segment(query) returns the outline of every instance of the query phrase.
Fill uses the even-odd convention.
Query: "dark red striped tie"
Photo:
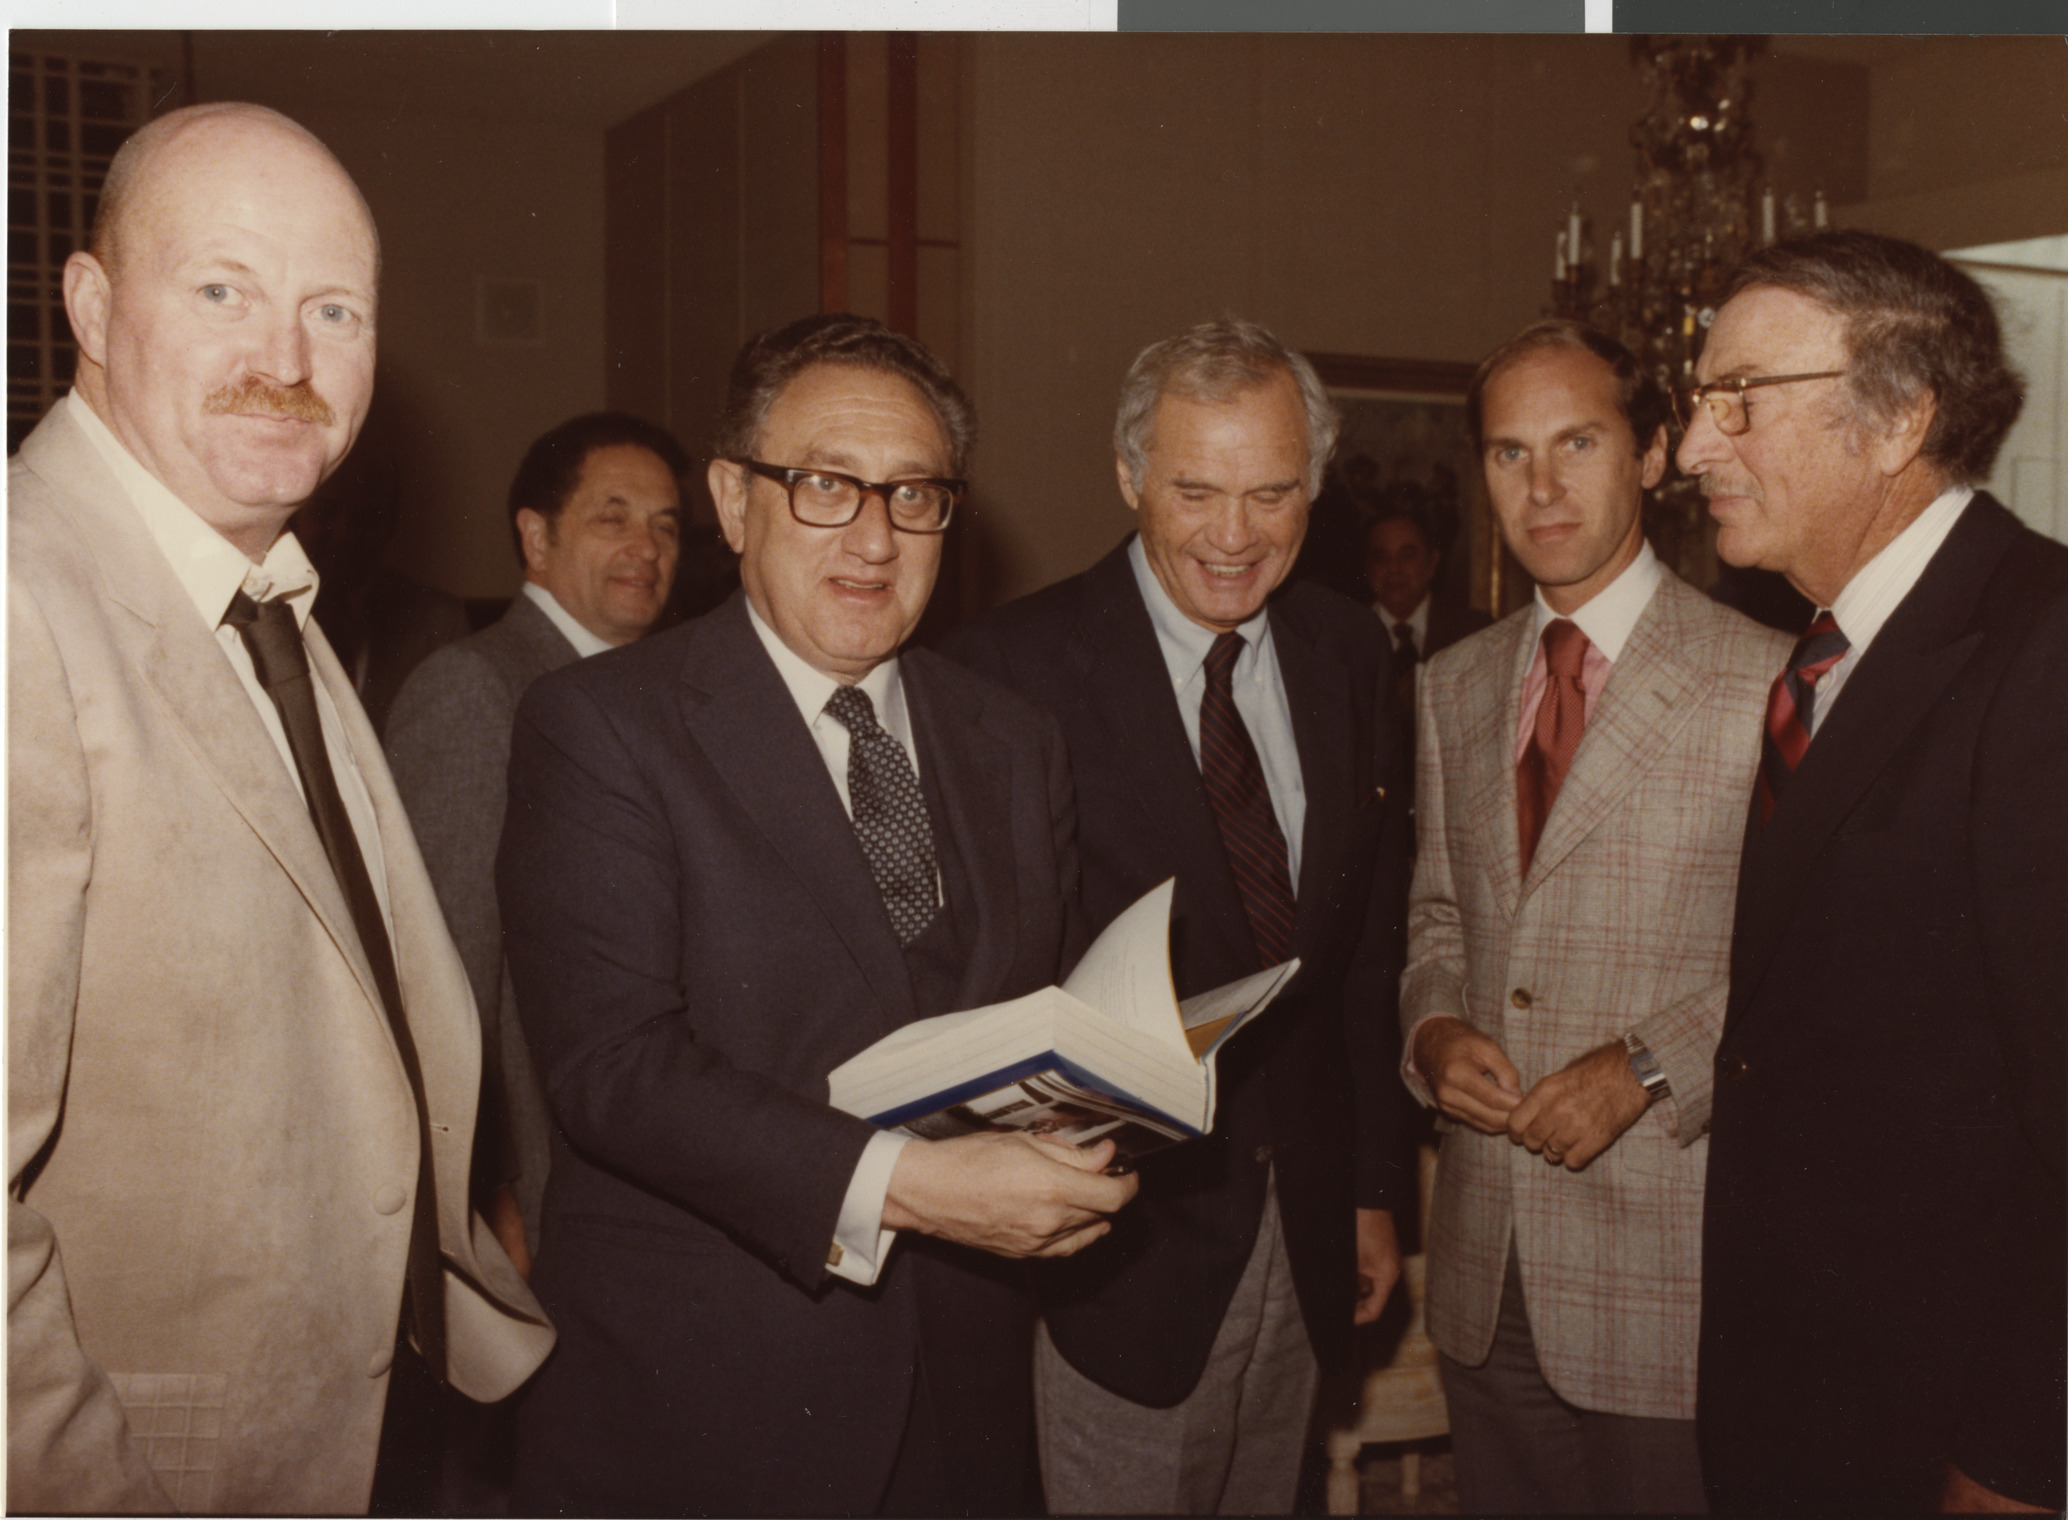
[[[1256,749],[1233,701],[1232,675],[1245,640],[1237,632],[1218,635],[1204,662],[1207,679],[1200,712],[1200,748],[1202,777],[1243,902],[1262,964],[1271,965],[1288,959],[1292,952],[1295,905],[1285,840],[1277,820]]]
[[[1819,611],[1770,689],[1761,762],[1756,788],[1762,823],[1768,819],[1810,744],[1817,681],[1842,659],[1851,645],[1830,611]]]
[[[1581,740],[1585,724],[1584,663],[1591,642],[1575,622],[1560,617],[1547,623],[1541,637],[1546,665],[1546,682],[1529,741],[1517,770],[1518,854],[1522,871],[1527,874],[1544,827]]]

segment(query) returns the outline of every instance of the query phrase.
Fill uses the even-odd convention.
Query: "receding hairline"
[[[381,251],[377,226],[362,192],[336,155],[308,128],[275,109],[247,102],[214,102],[177,109],[147,123],[125,140],[111,161],[101,189],[88,249],[112,277],[120,260],[123,226],[137,204],[148,199],[154,167],[162,163],[167,151],[198,133],[239,125],[269,130],[308,150],[313,161],[329,167],[356,204],[373,249],[376,279],[380,271]]]

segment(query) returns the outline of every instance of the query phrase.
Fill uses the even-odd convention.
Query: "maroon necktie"
[[[379,902],[335,780],[323,737],[312,677],[300,629],[285,599],[257,603],[241,590],[234,595],[223,621],[237,628],[263,686],[279,714],[316,829],[347,902],[383,1004],[416,1106],[420,1147],[418,1181],[407,1258],[408,1297],[420,1355],[441,1384],[446,1380],[444,1304],[431,1140],[423,1079],[417,1049],[404,1012],[393,954]]]
[[[1756,789],[1762,824],[1768,819],[1810,744],[1817,681],[1842,659],[1851,645],[1830,611],[1820,610],[1793,650],[1785,667],[1770,689],[1761,762]]]
[[[1585,697],[1582,676],[1589,640],[1576,624],[1562,617],[1547,624],[1542,634],[1547,677],[1530,740],[1517,768],[1517,812],[1521,870],[1527,874],[1543,830],[1579,744],[1585,726]]]
[[[1256,749],[1233,701],[1232,673],[1244,642],[1239,632],[1219,634],[1205,659],[1207,681],[1200,712],[1200,750],[1202,777],[1263,965],[1283,962],[1291,956],[1295,910],[1285,839],[1277,821]]]

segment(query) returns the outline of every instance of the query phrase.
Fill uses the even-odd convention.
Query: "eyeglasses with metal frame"
[[[1706,407],[1719,432],[1727,436],[1743,436],[1751,426],[1750,403],[1744,392],[1754,388],[1843,376],[1848,372],[1844,370],[1723,380],[1703,385],[1675,388],[1672,395],[1676,419],[1684,430],[1692,428],[1696,406]]]
[[[839,471],[783,467],[748,458],[732,458],[729,462],[785,487],[791,513],[803,525],[825,528],[842,528],[857,520],[868,497],[882,497],[891,527],[897,531],[919,534],[941,533],[948,526],[954,508],[967,492],[967,481],[959,479],[911,477],[885,482],[868,482]]]

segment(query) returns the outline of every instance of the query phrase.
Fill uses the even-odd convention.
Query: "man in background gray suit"
[[[495,854],[503,820],[511,727],[519,700],[533,681],[551,670],[638,638],[657,621],[668,600],[680,549],[681,481],[690,466],[685,450],[664,428],[621,412],[577,416],[541,436],[525,454],[508,493],[513,535],[525,572],[524,585],[498,623],[435,654],[412,674],[397,698],[386,737],[391,766],[475,994],[483,1027],[485,1083],[476,1177],[492,1192],[491,1220],[514,1260],[526,1265],[538,1242],[539,1213],[549,1155],[550,1120],[507,984],[494,879]]]
[[[1528,327],[1481,364],[1466,410],[1502,537],[1539,584],[1534,604],[1434,658],[1419,690],[1418,852],[1402,998],[1409,1088],[1447,1117],[1428,1239],[1428,1331],[1439,1349],[1465,1512],[1699,1512],[1705,1507],[1693,1427],[1703,1187],[1713,1059],[1724,1011],[1738,842],[1759,752],[1764,691],[1787,640],[1704,598],[1660,564],[1641,534],[1642,496],[1666,470],[1665,399],[1622,345],[1573,322]]]

